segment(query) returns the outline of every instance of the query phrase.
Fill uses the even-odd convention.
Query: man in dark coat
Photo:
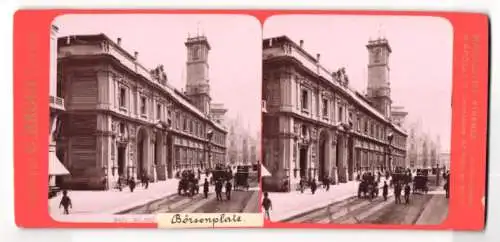
[[[411,189],[409,184],[408,182],[405,186],[404,192],[405,202],[407,204],[409,204],[410,196]]]
[[[401,197],[402,188],[400,183],[398,181],[394,186],[395,203],[398,204],[402,203],[401,202],[401,198],[400,195]]]
[[[270,216],[269,212],[271,208],[272,210],[272,204],[271,199],[270,201],[267,191],[266,193],[265,191],[264,196],[262,203],[262,207],[264,208],[265,212],[265,219],[266,217],[269,221],[270,220]]]
[[[70,198],[67,194],[67,191],[65,190],[63,190],[63,195],[60,202],[59,209],[62,206],[64,209],[64,214],[69,214],[69,209],[72,208],[72,203]]]
[[[217,180],[215,184],[215,188],[216,196],[218,201],[222,201],[222,187],[223,185],[221,180],[219,180],[221,179]]]
[[[315,179],[312,179],[310,186],[311,186],[311,190],[312,194],[315,194],[316,188],[317,190],[317,185]]]
[[[225,188],[226,196],[227,200],[231,200],[231,195],[232,185],[231,180],[227,180],[226,185],[225,183]]]
[[[209,183],[207,178],[205,178],[205,180],[203,188],[204,196],[206,200],[208,197],[209,187]]]
[[[383,190],[383,196],[385,202],[387,200],[388,192],[388,186],[386,181],[384,181]]]
[[[299,182],[300,190],[302,194],[304,191],[306,181],[305,181],[304,177],[301,177],[300,181]]]
[[[324,181],[324,187],[326,191],[329,191],[330,187],[330,180],[328,176],[325,176]]]
[[[134,191],[136,185],[135,180],[134,178],[130,178],[129,182],[128,183],[131,193],[132,192]]]

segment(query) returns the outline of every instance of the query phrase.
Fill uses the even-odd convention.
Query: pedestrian
[[[64,209],[64,214],[69,214],[69,208],[72,208],[72,203],[70,198],[67,194],[67,191],[65,190],[63,190],[63,195],[60,202],[59,208],[63,207]]]
[[[227,180],[226,185],[225,183],[225,188],[226,196],[227,200],[231,200],[231,196],[232,184],[230,180]]]
[[[330,187],[330,180],[328,176],[326,176],[324,180],[325,190],[328,191],[329,191]]]
[[[134,179],[132,178],[130,178],[129,182],[128,182],[131,193],[132,192],[134,191],[136,184]]]
[[[301,193],[304,193],[305,184],[305,180],[304,177],[301,177],[301,178],[299,182],[300,189]]]
[[[411,189],[409,183],[407,183],[405,187],[404,193],[405,199],[405,203],[408,204],[409,204],[410,196]]]
[[[122,178],[120,175],[117,182],[117,187],[120,192],[122,191]]]
[[[146,174],[145,179],[145,189],[148,189],[150,181],[149,175],[148,177]]]
[[[440,169],[438,168],[436,168],[436,186],[438,186],[439,188],[440,184],[440,177],[441,177],[440,173]]]
[[[386,181],[384,181],[383,190],[383,195],[384,201],[387,201],[388,191],[388,185]]]
[[[264,208],[265,212],[265,219],[266,217],[269,221],[270,219],[270,215],[269,211],[272,210],[272,203],[270,199],[269,200],[268,192],[266,192],[265,191],[264,196],[262,203],[262,207]]]
[[[401,202],[401,196],[400,198],[402,190],[401,186],[402,185],[398,182],[394,184],[394,188],[395,202],[396,204],[400,204]]]
[[[315,194],[316,188],[317,190],[317,185],[315,179],[312,179],[310,186],[311,186],[311,190],[312,194]]]
[[[215,187],[216,197],[218,201],[222,201],[222,186],[223,186],[221,181],[222,180],[218,179],[215,184]]]
[[[208,197],[209,187],[209,183],[207,178],[206,177],[204,182],[203,189],[205,199],[209,198]]]
[[[449,198],[449,182],[450,181],[446,180],[444,185],[444,189],[446,193],[446,198]]]

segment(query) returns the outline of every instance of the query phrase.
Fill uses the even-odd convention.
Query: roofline
[[[347,98],[348,98],[352,100],[356,103],[357,103],[351,95],[345,90],[341,87],[334,84],[315,73],[311,70],[305,66],[298,60],[292,57],[294,59],[294,63],[300,64],[299,65],[299,66],[311,75],[313,75],[318,79],[325,82],[325,80],[328,85],[332,85],[335,90],[340,90],[341,94]],[[348,88],[354,95],[358,96],[357,97],[361,102],[356,105],[361,106],[362,109],[366,109],[368,113],[377,112],[375,115],[377,119],[387,123],[391,123],[384,115],[374,108],[371,104],[367,102],[366,98],[359,97],[356,93],[356,92]],[[370,106],[373,110],[373,111],[368,110],[367,108],[363,107],[363,104],[366,105]],[[278,58],[290,58],[288,57],[275,57]]]
[[[291,44],[297,49],[307,56],[310,60],[314,62],[318,62],[318,60],[312,55],[306,51],[306,50],[296,43],[290,38],[286,35],[282,35],[280,36],[272,37],[264,39],[263,42],[263,43],[272,39],[282,39]],[[264,48],[266,47],[264,46],[263,46]]]
[[[315,58],[292,40],[286,35],[282,35],[280,36],[267,38],[263,40],[263,45],[266,41],[270,41],[272,39],[281,39],[291,44],[298,50],[307,56],[310,60],[314,62],[318,62],[316,58]],[[383,121],[387,122],[389,124],[397,131],[402,134],[406,136],[408,136],[408,134],[402,130],[397,127],[396,126],[392,121],[386,118],[383,118]],[[359,95],[360,101],[369,106],[372,107],[365,97],[362,97],[362,95]],[[333,86],[337,89],[341,90],[345,96],[352,98],[350,94],[338,87],[333,84]],[[373,112],[376,112],[382,117],[384,117],[384,115],[374,108]],[[354,90],[350,90],[355,94],[353,95],[357,95],[360,93]],[[310,69],[308,68],[302,64],[300,66],[308,70]],[[326,69],[323,65],[319,64],[319,66],[325,69]],[[328,84],[332,84],[330,81],[326,80]],[[320,76],[319,75],[319,79],[325,79]],[[262,48],[266,48],[264,44]],[[372,112],[373,111],[368,110],[368,112]],[[387,41],[387,45],[389,45],[388,43]],[[347,88],[349,89],[349,85]]]
[[[366,46],[367,49],[371,48],[375,46],[386,46],[388,49],[390,54],[391,52],[392,54],[392,49],[387,39],[385,38],[379,38],[375,40],[369,40],[369,42]],[[376,42],[378,41],[385,41],[383,42]]]
[[[203,35],[199,35],[201,36],[192,37],[188,37],[185,43],[184,43],[186,47],[187,47],[196,43],[197,42],[202,42],[207,45],[209,51],[210,49],[211,51],[211,46],[209,42],[207,37]]]
[[[90,38],[93,37],[100,38],[107,41],[114,47],[120,51],[124,54],[129,58],[135,60],[137,60],[137,58],[136,58],[121,46],[119,45],[105,34],[104,33],[100,33],[98,34],[78,35],[71,35],[59,37],[58,39],[65,39],[69,37],[80,37],[78,38],[86,37]]]
[[[110,54],[103,54],[97,55],[94,54],[90,55],[74,55],[66,57],[58,58],[58,61],[63,61],[68,60],[75,59],[75,57],[82,58],[91,57],[100,58],[104,57],[109,58],[117,65],[131,73],[144,79],[147,84],[156,88],[165,89],[171,89],[174,93],[176,89],[169,86],[163,86],[136,72],[130,69],[119,61],[117,58]],[[197,113],[188,109],[191,108],[197,109],[195,106],[188,102],[187,103],[192,107],[186,107],[189,111],[191,113],[207,121],[218,130],[226,134],[229,132],[225,128],[221,127],[208,117]],[[182,106],[186,106],[165,90],[161,90],[179,105]]]

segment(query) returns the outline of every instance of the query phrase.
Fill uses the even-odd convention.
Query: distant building
[[[248,137],[244,137],[246,138],[243,138],[242,143],[241,150],[242,148],[242,157],[241,162],[246,165],[250,163],[249,146],[248,141]]]
[[[408,152],[407,161],[408,167],[413,168],[429,168],[434,167],[439,164],[440,158],[440,138],[441,137],[437,136],[436,140],[432,140],[430,134],[422,132],[422,124],[419,122],[414,122],[407,125],[408,133],[409,133],[408,140]]]
[[[404,107],[400,106],[393,106],[391,112],[391,117],[393,122],[397,125],[401,127],[404,127],[406,117],[408,114],[409,113],[404,110]]]
[[[252,164],[256,164],[258,160],[257,145],[254,141],[252,145],[251,143],[250,150],[250,163]]]
[[[450,169],[450,153],[448,152],[443,152],[439,154],[439,166],[441,167],[445,167],[446,169]]]
[[[235,164],[248,164],[253,163],[253,161],[257,156],[253,150],[257,151],[260,144],[257,143],[258,137],[252,136],[248,128],[244,128],[243,121],[239,116],[235,118],[226,118],[225,125],[229,127],[228,140],[228,163]],[[252,147],[255,146],[255,148]]]
[[[224,124],[225,122],[225,115],[228,110],[224,107],[224,104],[220,103],[212,103],[210,107],[210,112],[213,120],[218,123],[220,124]]]

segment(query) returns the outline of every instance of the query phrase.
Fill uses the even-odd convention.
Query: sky
[[[187,51],[184,44],[189,32],[192,38],[198,33],[206,36],[211,46],[208,59],[212,102],[223,103],[228,110],[227,116],[235,118],[239,114],[245,128],[250,128],[250,133],[257,133],[261,128],[261,73],[262,31],[260,23],[253,17],[241,15],[164,15],[160,14],[99,15],[62,15],[53,21],[59,29],[59,36],[103,33],[115,41],[118,37],[122,38],[122,47],[133,55],[134,50],[139,52],[139,62],[150,70],[163,63],[170,84],[180,90],[185,89],[186,79],[186,68]]]
[[[367,73],[368,53],[366,46],[369,40],[384,37],[389,41],[392,51],[389,61],[390,71],[391,96],[394,106],[404,106],[408,113],[407,122],[415,122],[420,119],[423,131],[428,133],[435,142],[439,135],[442,151],[449,150],[451,137],[451,107],[453,32],[452,25],[445,19],[434,17],[374,16],[352,16],[346,15],[340,16],[282,15],[271,17],[265,22],[263,30],[264,38],[286,35],[297,43],[304,39],[304,49],[315,57],[317,52],[321,54],[321,62],[327,69],[336,70],[340,67],[345,67],[351,86],[361,93],[365,93],[367,84]]]

